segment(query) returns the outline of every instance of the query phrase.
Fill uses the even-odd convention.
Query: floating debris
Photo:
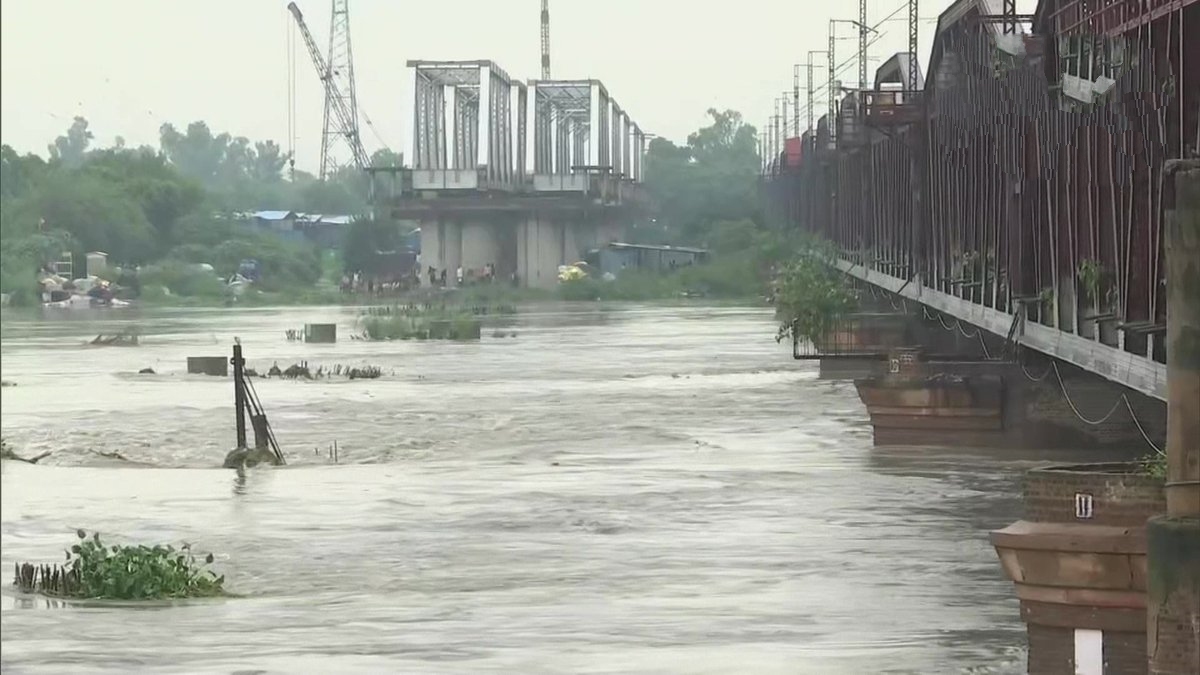
[[[294,364],[282,371],[282,377],[286,379],[314,379],[312,374],[306,362]]]
[[[101,334],[88,343],[93,346],[139,346],[139,337],[135,332],[125,332],[113,335],[105,335]]]
[[[306,361],[290,365],[287,369],[281,369],[277,363],[273,364],[266,377],[280,377],[286,379],[303,379],[307,380],[328,379],[338,377],[345,377],[352,380],[359,379],[377,379],[383,375],[383,370],[380,366],[368,365],[362,365],[350,366],[338,364],[331,367],[320,366],[313,370]]]
[[[7,443],[0,439],[0,459],[6,459],[23,462],[31,464],[35,464],[46,457],[51,455],[52,451],[46,451],[31,458],[27,458],[17,455]]]

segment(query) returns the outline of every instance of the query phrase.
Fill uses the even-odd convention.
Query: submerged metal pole
[[[244,378],[244,360],[240,343],[233,346],[233,356],[231,360],[233,367],[233,376],[235,388],[235,404],[237,449],[247,449],[247,438],[245,416],[246,400]]]

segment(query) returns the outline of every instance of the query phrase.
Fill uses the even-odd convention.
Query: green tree
[[[185,177],[167,163],[162,155],[148,149],[128,150],[111,149],[92,152],[83,168],[84,172],[99,177],[116,187],[135,203],[156,231],[156,250],[163,251],[176,243],[175,228],[180,219],[200,208],[205,200],[205,193],[199,184]]]
[[[208,188],[217,188],[230,141],[230,134],[224,133],[214,136],[206,123],[202,121],[196,121],[189,124],[185,133],[181,133],[170,123],[163,124],[160,128],[160,145],[168,160],[185,175],[198,181]]]
[[[759,164],[755,128],[744,123],[737,111],[709,109],[711,124],[689,135],[686,145],[678,146],[665,139],[654,139],[648,147],[646,161],[646,188],[657,207],[657,217],[670,237],[681,243],[705,244],[714,223],[749,221],[761,224],[757,186]]]
[[[85,171],[58,171],[51,174],[28,199],[22,201],[18,212],[25,220],[40,222],[44,231],[62,230],[70,233],[82,249],[106,251],[118,262],[140,262],[150,259],[158,247],[155,230],[135,199],[103,175]]]
[[[369,275],[382,271],[377,268],[378,259],[377,252],[396,251],[404,246],[404,233],[399,224],[393,221],[370,218],[357,218],[345,230],[342,243],[342,256],[344,268],[347,272],[359,271]]]
[[[349,215],[365,214],[368,210],[367,197],[368,182],[367,175],[355,168],[345,166],[325,181],[305,181],[297,180],[296,185],[299,191],[299,210],[310,213]]]
[[[32,154],[20,155],[9,145],[2,145],[0,149],[0,199],[13,199],[27,196],[44,176],[48,169],[46,162],[40,157]]]
[[[290,157],[290,153],[283,153],[279,145],[272,140],[255,142],[254,146],[253,159],[251,166],[251,178],[256,181],[267,183],[279,183],[282,179],[282,172]]]
[[[88,122],[84,117],[76,116],[66,134],[58,137],[48,148],[51,159],[69,167],[77,166],[82,162],[94,136],[88,128]]]
[[[403,167],[403,154],[391,150],[387,148],[382,148],[371,154],[370,161],[370,167]]]

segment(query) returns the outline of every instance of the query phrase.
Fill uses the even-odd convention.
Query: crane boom
[[[290,2],[287,7],[295,19],[311,58],[324,87],[327,102],[331,104],[345,134],[345,139],[350,148],[356,167],[361,170],[369,167],[369,160],[358,133],[357,121],[353,112],[348,107],[344,98],[338,90],[337,85],[329,68],[305,22],[301,11],[295,2]]]

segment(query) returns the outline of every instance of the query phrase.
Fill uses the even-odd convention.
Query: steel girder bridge
[[[1014,19],[993,14],[986,0],[958,0],[939,17],[931,59],[924,77],[913,77],[909,53],[885,61],[869,90],[851,92],[801,137],[799,159],[780,151],[764,157],[763,195],[774,221],[817,233],[839,245],[841,270],[861,281],[1065,361],[1160,400],[1166,399],[1164,220],[1173,202],[1168,162],[1200,152],[1200,52],[1192,43],[1200,32],[1200,5],[1194,0],[1041,1],[1035,15]]]

